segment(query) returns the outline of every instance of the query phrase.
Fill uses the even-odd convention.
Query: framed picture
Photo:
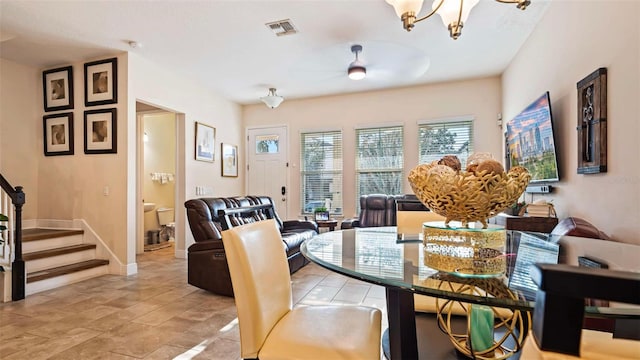
[[[85,99],[85,106],[92,106],[117,103],[117,57],[108,59],[91,62],[84,64]]]
[[[45,156],[68,155],[74,155],[73,113],[71,112],[64,113],[51,115],[46,115],[43,117],[44,151]]]
[[[110,109],[88,110],[84,112],[84,154],[90,154],[117,153],[117,115],[115,107]]]
[[[315,212],[314,213],[314,218],[316,222],[319,221],[328,221],[329,219],[329,212],[327,211],[317,211]]]
[[[62,110],[73,109],[74,105],[73,82],[73,77],[72,66],[71,66],[43,71],[43,83],[44,105],[45,112]]]
[[[213,162],[215,153],[214,149],[215,143],[215,128],[208,125],[202,123],[196,122],[195,135],[195,160]]]
[[[224,142],[221,146],[221,150],[222,176],[229,177],[238,177],[238,149],[236,145],[224,144]]]
[[[577,151],[578,157],[578,174],[594,174],[607,172],[607,68],[599,68],[577,83],[577,99],[578,109],[577,113],[578,117],[577,121],[578,143]]]

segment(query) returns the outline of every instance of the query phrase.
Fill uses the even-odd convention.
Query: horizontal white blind
[[[301,133],[301,142],[300,146],[301,152],[301,212],[306,214],[313,213],[315,208],[324,207],[326,198],[330,200],[330,212],[334,214],[342,214],[343,204],[342,196],[343,172],[342,131],[327,131],[325,132],[317,132]]]
[[[403,126],[398,126],[388,127],[356,129],[357,145],[356,161],[357,189],[356,206],[359,212],[359,199],[361,195],[377,193],[388,194],[402,194],[403,162]]]
[[[456,121],[454,122],[446,122],[422,124],[419,127],[419,159],[421,164],[428,163],[440,159],[446,155],[455,155],[460,159],[463,169],[466,167],[466,161],[468,156],[473,153],[473,121]]]

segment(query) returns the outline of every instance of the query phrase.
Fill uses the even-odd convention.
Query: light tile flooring
[[[240,359],[239,334],[233,298],[219,296],[187,284],[186,259],[174,259],[172,247],[138,255],[138,274],[128,277],[108,275],[29,296],[23,301],[0,304],[0,360],[18,359],[79,359]],[[383,329],[387,327],[384,288],[368,284],[333,273],[311,263],[292,275],[294,304],[365,304],[383,309]]]

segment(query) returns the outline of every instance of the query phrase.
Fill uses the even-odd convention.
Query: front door
[[[288,166],[287,154],[288,152],[287,126],[280,126],[278,127],[249,128],[247,137],[248,143],[248,160],[247,177],[248,195],[265,195],[269,196],[273,199],[275,206],[275,210],[282,219],[287,219],[287,202],[289,190],[287,186]]]

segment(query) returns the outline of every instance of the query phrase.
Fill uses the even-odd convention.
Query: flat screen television
[[[550,182],[559,181],[560,178],[558,168],[556,145],[554,138],[552,114],[551,110],[549,92],[547,91],[507,123],[506,142],[506,165],[507,169],[518,165],[526,168],[532,174],[531,183]]]

